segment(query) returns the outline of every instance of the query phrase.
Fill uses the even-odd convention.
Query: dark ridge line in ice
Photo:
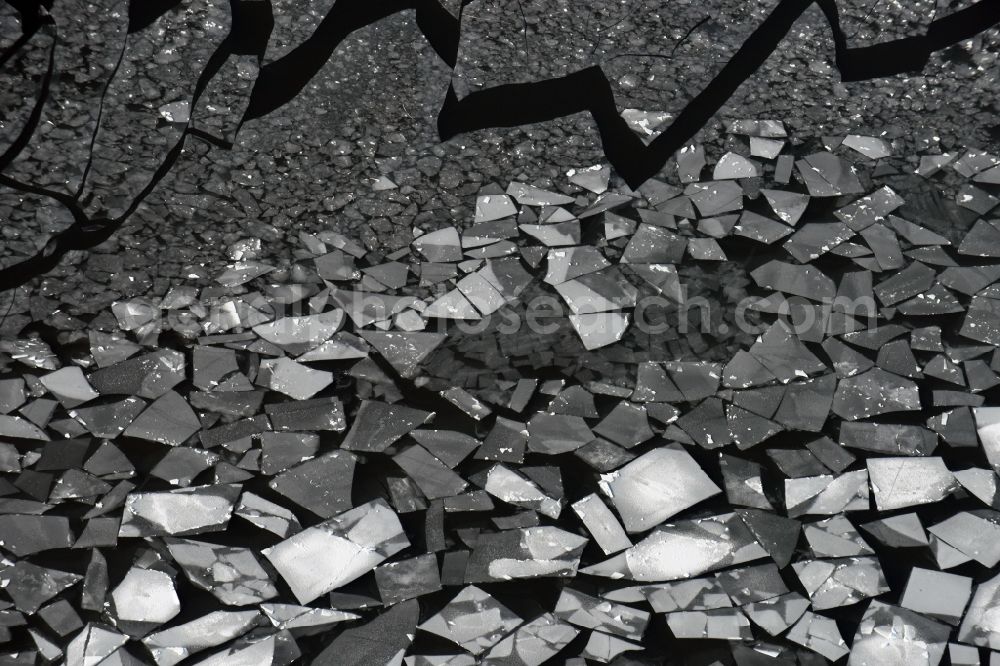
[[[739,86],[752,76],[775,51],[804,11],[815,1],[824,13],[833,34],[836,65],[843,81],[859,81],[924,70],[932,53],[974,36],[1000,22],[1000,1],[985,0],[931,23],[923,36],[908,37],[867,47],[850,48],[840,24],[837,0],[782,0],[712,80],[649,145],[644,145],[618,113],[610,83],[600,66],[595,66],[561,77],[536,82],[502,85],[474,92],[459,100],[450,86],[437,124],[443,141],[462,133],[492,127],[510,127],[549,120],[585,111],[590,113],[598,127],[606,157],[630,187],[635,188],[658,173],[674,153],[685,145],[722,108]]]
[[[48,97],[55,66],[55,54],[58,43],[58,33],[55,29],[51,17],[46,17],[45,24],[51,27],[51,36],[52,42],[49,48],[46,70],[41,79],[37,96],[31,112],[26,122],[10,145],[0,156],[0,172],[7,168],[27,146],[39,124],[44,107]]]
[[[678,115],[676,119],[647,147],[631,130],[618,113],[610,83],[598,65],[561,77],[536,82],[504,85],[471,93],[460,101],[450,85],[437,121],[442,141],[464,132],[493,127],[510,127],[547,120],[588,111],[598,127],[606,157],[632,189],[652,176],[713,117],[743,82],[749,78],[778,47],[802,13],[814,2],[822,9],[833,34],[836,64],[843,81],[858,81],[923,70],[932,53],[979,34],[1000,21],[1000,0],[984,0],[931,23],[924,34],[866,47],[850,48],[840,24],[837,0],[782,0],[713,79]],[[436,0],[390,0],[373,8],[366,0],[340,1],[329,11],[311,37],[287,55],[262,67],[239,127],[247,120],[261,117],[290,101],[331,57],[338,44],[353,31],[404,10],[415,9],[417,26],[441,59],[454,69],[459,45],[460,23]],[[71,227],[53,236],[39,254],[0,271],[0,290],[18,287],[51,270],[67,251],[94,248],[116,231],[167,174],[179,158],[187,135],[194,134],[215,145],[227,144],[191,127],[190,120],[180,139],[124,213],[113,220],[89,220],[76,205],[70,208],[75,220]],[[209,82],[230,54],[255,55],[262,61],[273,22],[271,4],[265,0],[231,0],[232,28],[202,72],[191,102],[192,110]],[[129,30],[140,29],[144,21],[153,21],[172,7],[166,0],[151,7],[142,2],[130,3]],[[67,206],[64,196],[2,177],[0,184],[27,192],[48,196]],[[29,0],[5,0],[16,8],[35,8],[40,21],[52,20]],[[463,7],[475,0],[463,0]]]
[[[21,191],[51,198],[68,209],[74,220],[66,230],[52,236],[41,250],[30,258],[0,270],[0,291],[18,287],[52,270],[67,252],[75,250],[87,250],[107,240],[116,232],[170,171],[181,156],[188,134],[194,134],[190,118],[180,137],[147,183],[122,214],[113,219],[105,218],[90,219],[79,204],[79,195],[72,196],[21,182],[0,173],[0,184]],[[192,113],[204,91],[230,55],[255,55],[262,60],[273,23],[270,3],[232,0],[232,28],[208,60],[197,81],[189,103]],[[237,29],[247,32],[237,35]]]
[[[242,122],[262,117],[291,101],[320,70],[331,57],[339,44],[353,32],[400,12],[415,9],[418,28],[441,59],[450,67],[455,67],[460,33],[458,20],[445,10],[437,0],[387,0],[383,2],[372,2],[368,0],[338,0],[307,39],[283,57],[262,67],[254,84]]]

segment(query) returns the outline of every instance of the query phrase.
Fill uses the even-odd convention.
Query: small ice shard
[[[888,141],[877,137],[848,134],[844,139],[841,145],[845,146],[854,150],[864,156],[870,159],[878,159],[890,156],[892,152],[891,146]]]
[[[544,190],[525,183],[516,182],[512,181],[507,188],[506,193],[514,198],[520,205],[537,206],[561,206],[574,203],[575,199],[573,197]]]
[[[357,619],[361,616],[354,613],[322,608],[315,608],[291,604],[263,603],[260,608],[274,627],[280,630],[287,630],[296,636],[307,636],[322,633],[329,631],[331,625]]]
[[[786,635],[788,639],[805,647],[825,657],[831,661],[835,661],[848,654],[849,650],[845,644],[835,621],[829,618],[807,611]]]
[[[145,402],[138,398],[130,397],[121,401],[113,403],[80,408],[72,410],[70,415],[82,424],[90,433],[96,437],[107,439],[113,439],[119,436],[130,425],[146,406]]]
[[[196,586],[206,590],[224,604],[237,606],[254,604],[273,598],[278,592],[270,578],[250,549],[232,546],[225,546],[183,539],[166,539],[167,545],[172,557],[183,569],[189,580]]]
[[[408,448],[393,457],[394,462],[401,467],[416,484],[427,499],[436,499],[455,496],[463,491],[467,485],[466,481],[438,459],[421,446],[417,445]]]
[[[222,644],[244,634],[256,625],[260,617],[260,613],[254,610],[232,612],[228,611],[214,611],[190,621],[150,634],[141,640],[153,656],[157,666],[171,666],[202,650]]]
[[[180,612],[180,602],[174,586],[174,582],[168,574],[158,570],[131,567],[121,582],[111,593],[111,613],[121,627],[127,627],[126,632],[132,633],[131,627],[146,626],[162,624],[170,620]]]
[[[430,262],[442,262],[461,261],[463,257],[459,232],[453,227],[449,226],[417,237],[411,244]]]
[[[452,387],[440,392],[440,395],[458,408],[467,415],[475,420],[480,421],[489,416],[492,412],[489,407],[476,397],[467,391],[459,387]]]
[[[213,485],[198,486],[166,491],[131,493],[126,497],[124,513],[118,535],[122,537],[137,537],[170,535],[179,536],[226,530],[241,486],[233,484]]]
[[[552,577],[569,577],[575,575],[583,549],[588,539],[553,526],[537,526],[503,531],[491,534],[481,534],[469,559],[466,572],[466,581],[471,583],[504,581],[519,578]]]
[[[571,624],[589,629],[594,629],[610,634],[637,641],[641,640],[650,619],[650,613],[629,606],[594,597],[567,586],[561,592],[553,612],[557,618]]]
[[[610,166],[597,164],[592,166],[578,169],[571,169],[567,174],[570,182],[599,195],[605,192],[608,187],[611,171]]]
[[[622,518],[626,530],[631,533],[645,531],[684,510],[722,491],[684,449],[677,445],[652,450],[629,463],[620,469],[602,476],[600,486]]]
[[[867,510],[871,507],[867,470],[858,470],[837,476],[827,475],[789,479],[785,479],[785,503],[790,517],[808,514],[823,515],[830,515],[853,510]]]
[[[402,377],[409,378],[415,375],[421,362],[444,341],[447,335],[443,333],[421,332],[395,332],[369,331],[365,330],[360,333],[364,339],[378,351],[381,355]]]
[[[307,400],[330,385],[333,381],[333,373],[314,369],[285,357],[273,360],[269,359],[261,362],[260,373],[258,377],[258,384],[279,392],[297,400]]]
[[[273,403],[265,405],[265,411],[269,420],[275,431],[293,431],[304,430],[327,431],[344,431],[346,427],[342,403],[335,396],[304,401],[292,401],[280,403]],[[264,428],[260,433],[268,429]]]
[[[928,456],[937,445],[937,435],[932,431],[916,426],[887,423],[853,423],[843,422],[840,429],[840,442],[842,446],[886,454],[917,456]]]
[[[845,161],[829,152],[819,152],[805,157],[795,162],[798,171],[806,185],[811,196],[822,197],[831,197],[846,194],[860,194],[863,190],[854,167]]]
[[[876,663],[887,666],[910,666],[918,664],[929,666],[937,666],[943,657],[951,630],[948,626],[932,620],[905,608],[895,607],[874,599],[869,605],[857,628],[848,661],[848,666],[863,666]]]
[[[42,385],[67,409],[73,408],[96,398],[100,395],[88,381],[79,366],[67,366],[61,369],[42,376],[39,379]]]
[[[627,651],[641,650],[643,646],[599,631],[592,631],[588,641],[581,654],[583,658],[604,663],[609,663],[621,654]]]
[[[572,504],[573,509],[595,541],[607,556],[633,546],[625,531],[615,516],[608,508],[598,495],[593,493]]]
[[[374,573],[380,596],[384,605],[389,606],[406,600],[435,592],[442,589],[436,555],[430,553],[405,560],[385,564],[375,568]]]
[[[844,515],[837,515],[826,519],[804,525],[803,530],[813,555],[817,557],[842,557],[862,555],[873,555],[874,551],[855,529],[849,520]]]
[[[187,124],[190,120],[190,104],[188,100],[180,100],[161,105],[158,110],[161,116],[169,123]]]
[[[113,664],[114,654],[128,641],[129,637],[116,631],[110,627],[94,623],[88,623],[84,628],[65,648],[65,665],[70,666],[90,666],[96,664]]]
[[[255,261],[239,261],[227,266],[225,271],[216,276],[215,280],[221,285],[230,288],[245,284],[256,278],[276,270],[273,266]]]
[[[473,655],[479,655],[498,643],[502,638],[522,624],[523,620],[493,597],[478,587],[470,585],[462,589],[442,610],[417,627],[422,630],[442,637],[455,643]]]
[[[889,590],[878,559],[873,556],[818,560],[805,560],[791,564],[810,600],[814,610],[823,610],[852,604],[866,598],[877,596]]]
[[[302,530],[298,520],[290,510],[250,492],[244,492],[235,511],[236,515],[261,528],[285,538]]]
[[[510,197],[502,194],[493,194],[489,195],[481,195],[477,197],[475,209],[475,223],[488,222],[517,214],[517,209]]]
[[[151,403],[124,431],[123,435],[158,442],[172,446],[179,446],[201,428],[201,423],[187,401],[171,389]]]
[[[872,491],[877,508],[881,511],[887,511],[940,501],[953,491],[958,485],[954,476],[946,467],[941,457],[888,457],[886,458],[868,458],[867,465]]]
[[[662,525],[639,543],[604,562],[582,569],[582,573],[619,579],[656,582],[689,578],[718,569],[767,556],[767,552],[763,549],[736,514],[730,513],[700,519]]]
[[[741,611],[733,608],[724,608],[704,611],[684,611],[667,614],[666,618],[667,624],[674,636],[679,639],[747,640],[753,637],[749,621]]]
[[[678,262],[682,259],[687,243],[687,239],[659,226],[643,223],[632,236],[622,255],[621,263],[638,264],[673,264]]]
[[[339,330],[343,323],[344,315],[343,310],[336,309],[329,312],[312,315],[280,318],[272,322],[258,325],[253,327],[253,331],[262,338],[292,353],[311,350],[329,339]]]
[[[274,546],[262,551],[288,585],[299,602],[305,604],[363,575],[392,555],[410,545],[397,516],[383,500],[379,499],[351,509],[317,525],[300,532]]]
[[[753,178],[761,175],[761,170],[759,165],[753,161],[736,153],[728,152],[720,158],[714,169],[713,176],[713,180],[723,180],[745,178]]]
[[[569,315],[570,322],[587,350],[595,350],[615,343],[621,340],[629,325],[629,315],[617,312],[604,312],[602,313],[578,314]]]
[[[818,269],[808,265],[799,265],[782,262],[778,260],[773,260],[751,271],[751,276],[759,286],[818,301],[825,301],[832,300],[836,295],[836,289],[832,280]]]
[[[561,502],[557,499],[550,497],[534,482],[502,464],[496,464],[486,472],[484,488],[489,494],[505,502],[533,510],[555,519],[560,515],[562,508]]]
[[[358,411],[353,424],[341,446],[343,449],[368,452],[382,452],[400,438],[431,419],[435,413],[415,409],[401,405],[394,405],[383,402],[364,400]]]
[[[809,609],[809,601],[797,592],[790,593],[746,605],[742,608],[751,621],[762,628],[773,636],[782,633],[797,621]]]
[[[575,450],[593,440],[594,436],[584,419],[578,416],[540,412],[534,415],[527,425],[528,431],[528,447],[531,451],[548,455],[556,455]]]
[[[914,513],[908,513],[866,523],[860,526],[881,542],[890,547],[896,548],[928,546],[927,537],[920,522],[919,517]]]
[[[558,620],[552,613],[545,613],[525,624],[493,646],[485,656],[485,663],[496,664],[509,664],[513,666],[540,666],[556,655],[579,634],[579,630]],[[448,666],[453,664],[449,661]]]
[[[911,572],[900,602],[900,606],[943,621],[952,625],[958,624],[962,617],[972,592],[972,578],[918,567],[914,567]]]

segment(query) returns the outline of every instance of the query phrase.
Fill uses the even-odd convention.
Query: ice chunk
[[[721,492],[720,488],[711,480],[684,449],[677,445],[652,450],[616,471],[602,476],[601,487],[621,516],[626,530],[631,533],[645,531],[683,510]]]
[[[209,592],[224,604],[238,606],[259,603],[277,596],[277,590],[267,573],[259,563],[251,549],[233,546],[225,546],[183,539],[166,539],[167,545],[171,555],[182,568],[193,584]]]
[[[522,624],[523,620],[493,597],[478,587],[470,585],[466,587],[436,614],[420,625],[419,629],[440,636],[457,644],[474,655],[479,655],[498,643],[504,636]]]
[[[352,509],[315,526],[302,531],[274,546],[262,551],[288,585],[299,602],[306,603],[363,575],[392,555],[410,545],[397,516],[383,500],[379,499]]]
[[[212,486],[198,486],[166,491],[131,493],[126,497],[124,513],[119,531],[119,537],[136,537],[169,535],[178,536],[226,530],[241,487],[232,483]]]

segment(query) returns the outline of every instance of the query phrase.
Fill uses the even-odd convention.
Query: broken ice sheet
[[[322,608],[315,608],[292,604],[264,603],[259,606],[273,626],[280,630],[287,630],[296,636],[305,636],[327,632],[332,624],[357,619],[361,616],[354,613]]]
[[[119,537],[139,537],[169,535],[178,536],[226,530],[234,505],[240,493],[240,486],[233,484],[211,486],[198,486],[167,491],[131,493],[126,497],[124,513],[119,531]]]
[[[333,381],[333,373],[314,369],[285,357],[277,359],[267,359],[261,362],[260,371],[257,380],[258,384],[282,393],[296,400],[307,400],[330,385]]]
[[[625,314],[616,312],[601,312],[603,313],[581,314],[569,315],[569,319],[585,347],[588,351],[602,348],[615,343],[621,340],[629,325],[629,316]]]
[[[405,600],[432,593],[442,589],[439,573],[437,558],[434,554],[426,554],[409,559],[385,564],[375,568],[374,573],[380,596],[384,605],[389,606]]]
[[[338,450],[295,466],[277,476],[268,484],[271,489],[323,518],[330,518],[339,512],[351,507],[351,491],[357,457],[348,452]]]
[[[827,475],[789,479],[784,479],[786,508],[790,517],[808,514],[831,515],[847,511],[866,510],[870,508],[868,475],[866,470],[858,470],[837,476]]]
[[[257,624],[261,614],[255,610],[246,611],[215,611],[189,621],[149,635],[141,641],[151,653],[157,666],[171,666],[202,650],[222,644],[245,633]]]
[[[87,378],[91,386],[102,395],[133,395],[148,399],[156,399],[185,379],[185,356],[179,351],[163,349],[138,357],[131,358],[93,372]]]
[[[899,604],[903,607],[943,621],[956,626],[961,619],[967,603],[972,593],[972,578],[918,567],[914,567],[911,572]]]
[[[119,627],[127,633],[137,633],[144,634],[150,628],[167,622],[179,613],[181,608],[173,581],[167,573],[153,569],[144,569],[133,566],[111,593],[111,613]]]
[[[973,511],[962,511],[928,528],[928,532],[966,556],[987,567],[995,567],[1000,560],[1000,513],[989,509],[982,509]]]
[[[567,586],[562,591],[555,605],[554,613],[556,617],[571,624],[589,629],[594,629],[637,641],[641,640],[650,619],[650,613],[629,606],[594,597]]]
[[[67,366],[59,370],[43,375],[39,379],[42,385],[59,400],[62,405],[67,409],[75,407],[96,398],[100,395],[88,381],[79,366]]]
[[[190,436],[201,429],[201,422],[186,400],[173,390],[166,392],[149,405],[143,412],[138,415],[124,431],[124,436],[144,439],[174,446],[178,446],[185,442]]]
[[[235,511],[236,515],[261,528],[285,538],[302,530],[298,520],[290,510],[250,492],[244,492]]]
[[[628,548],[633,545],[618,520],[598,495],[593,493],[574,503],[572,507],[587,530],[606,556]]]
[[[752,638],[752,633],[749,620],[740,610],[731,608],[702,611],[684,611],[667,614],[666,618],[667,624],[674,636],[680,639],[703,639],[744,640]]]
[[[871,486],[877,508],[881,511],[887,511],[940,501],[959,485],[953,474],[949,471],[940,457],[896,457],[894,458],[868,458],[867,464]]]
[[[320,524],[302,531],[274,546],[262,551],[288,585],[299,602],[305,604],[363,575],[391,556],[409,545],[397,515],[383,500],[379,499],[346,511]]]
[[[418,627],[424,631],[435,634],[453,642],[472,654],[479,655],[496,644],[507,634],[522,624],[523,620],[488,593],[473,585],[469,585],[461,590],[445,607]]]
[[[395,405],[377,401],[364,400],[342,445],[344,449],[369,452],[382,452],[400,438],[431,419],[435,413],[415,409],[401,405]]]
[[[129,637],[116,631],[109,626],[92,623],[88,623],[84,628],[65,648],[65,662],[67,666],[72,665],[88,666],[92,664],[114,664],[114,656],[120,648],[128,641]]]
[[[863,189],[853,166],[847,162],[829,152],[819,152],[796,161],[796,166],[800,175],[805,183],[811,196],[822,197],[829,197],[847,194],[860,194]]]
[[[873,599],[862,618],[854,638],[848,663],[853,666],[876,663],[892,666],[908,666],[916,664],[935,666],[941,662],[951,631],[948,626],[906,609],[889,605]]]
[[[794,570],[811,601],[814,610],[823,610],[853,604],[865,598],[877,596],[889,590],[878,559],[874,556],[816,560],[805,560],[791,564]]]
[[[533,481],[502,464],[496,464],[485,473],[485,480],[484,489],[493,496],[505,502],[533,510],[555,519],[560,515],[562,508],[561,502],[557,499],[550,497]]]
[[[466,571],[466,582],[473,583],[497,582],[521,578],[550,577],[570,577],[575,575],[583,548],[589,542],[586,538],[553,526],[537,526],[491,533],[484,533],[480,535],[470,556]]]
[[[279,318],[272,322],[255,326],[253,330],[257,335],[293,354],[304,352],[312,349],[329,339],[340,329],[344,320],[344,312],[338,308],[332,311],[313,315]]]
[[[25,560],[20,560],[8,567],[0,567],[0,578],[5,584],[5,591],[13,602],[16,609],[26,613],[34,613],[47,601],[83,579],[80,575],[59,570],[42,567]]]
[[[832,661],[838,660],[850,651],[847,647],[834,620],[811,612],[807,610],[801,618],[786,635],[788,639],[812,650]]]
[[[826,519],[804,525],[803,530],[813,555],[817,557],[839,557],[863,555],[873,555],[874,551],[855,529],[851,522],[841,514]]]
[[[674,515],[720,492],[720,488],[708,477],[692,457],[678,445],[651,450],[618,470],[601,476],[600,486],[622,518],[626,530],[631,533],[645,531]]]
[[[799,619],[809,609],[809,601],[797,592],[790,593],[746,605],[742,608],[751,621],[762,628],[773,636],[782,633]]]
[[[710,517],[662,525],[633,547],[601,563],[584,568],[580,572],[604,577],[656,582],[689,578],[717,569],[766,557],[766,553],[736,514],[729,513]]]
[[[417,445],[409,447],[393,457],[394,462],[401,467],[416,484],[427,499],[436,499],[453,496],[462,492],[467,486],[466,481],[421,446]]]
[[[189,580],[196,586],[206,590],[224,604],[238,606],[259,603],[277,596],[278,592],[270,578],[250,549],[232,546],[225,546],[183,539],[167,539],[166,543],[172,557],[183,569]]]
[[[512,666],[540,666],[556,655],[579,634],[579,630],[568,624],[562,622],[550,613],[545,613],[525,624],[493,646],[485,656],[485,663],[508,664]]]

